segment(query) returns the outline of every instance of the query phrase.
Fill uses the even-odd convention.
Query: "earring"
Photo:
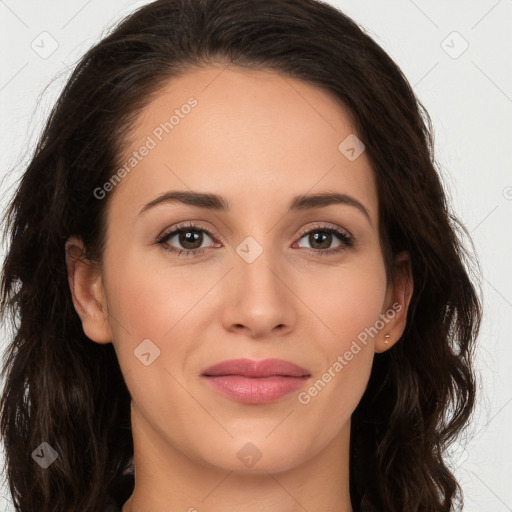
[[[384,343],[386,344],[389,343],[390,339],[390,335],[388,334],[385,335],[385,339]]]

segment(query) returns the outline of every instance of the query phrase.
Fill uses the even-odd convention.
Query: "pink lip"
[[[236,359],[219,363],[203,370],[202,375],[215,390],[237,401],[256,404],[272,402],[302,387],[311,375],[307,370],[287,361],[278,359],[268,359],[260,361],[245,359]]]

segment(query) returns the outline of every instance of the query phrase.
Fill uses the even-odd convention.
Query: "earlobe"
[[[68,280],[74,307],[82,322],[84,332],[88,338],[98,343],[107,343],[113,341],[108,322],[107,307],[101,273],[99,267],[84,257],[84,244],[78,237],[70,237],[65,244],[66,261]]]
[[[399,341],[405,329],[408,309],[413,291],[413,285],[412,268],[410,258],[407,252],[401,252],[396,259],[396,271],[393,282],[389,285],[385,303],[385,310],[381,316],[387,319],[385,325],[375,340],[375,352],[380,353],[386,351]]]

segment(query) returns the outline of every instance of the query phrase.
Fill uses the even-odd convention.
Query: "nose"
[[[266,338],[277,335],[282,336],[294,329],[297,317],[298,298],[293,293],[293,276],[285,267],[285,262],[279,259],[271,249],[265,249],[252,263],[235,253],[234,265],[223,285],[224,297],[222,316],[222,322],[225,329],[231,332],[241,332],[245,331],[247,336],[254,338]]]

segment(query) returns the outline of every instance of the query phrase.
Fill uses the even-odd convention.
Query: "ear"
[[[70,237],[65,243],[66,262],[68,277],[74,308],[81,319],[84,332],[90,340],[100,343],[106,343],[111,342],[112,338],[108,321],[108,315],[104,289],[100,268],[85,257],[84,243],[77,237]]]
[[[379,332],[375,340],[375,352],[380,353],[387,350],[397,343],[405,330],[407,314],[408,309],[413,290],[413,281],[411,263],[408,252],[402,252],[396,258],[396,271],[393,281],[389,283],[384,304],[384,309],[381,315],[384,326]]]

